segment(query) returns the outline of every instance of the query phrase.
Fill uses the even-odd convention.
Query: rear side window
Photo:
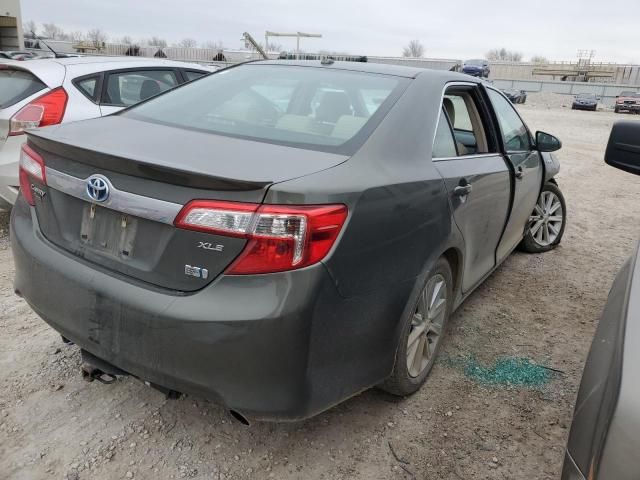
[[[441,111],[435,136],[432,157],[435,158],[445,158],[457,156],[455,141],[449,124],[447,118],[444,113],[444,111]]]
[[[183,72],[187,81],[191,81],[201,77],[205,75],[206,74],[205,72],[197,71],[185,70]]]
[[[111,73],[108,76],[106,92],[104,93],[103,102],[110,105],[125,106],[129,106],[156,95],[174,87],[178,82],[174,71],[170,70],[165,71],[161,70],[141,70],[139,71],[134,71]]]
[[[86,96],[91,100],[96,102],[97,92],[97,88],[99,77],[97,76],[93,76],[80,79],[73,82],[76,87]]]
[[[123,115],[189,129],[199,130],[213,133],[327,151],[342,151],[338,147],[352,141],[356,143],[363,141],[410,80],[397,77],[325,68],[266,65],[246,65],[221,71],[197,82],[187,85],[155,100],[141,105]]]
[[[26,71],[9,69],[0,69],[0,109],[8,107],[17,103],[46,88],[46,85],[31,73]]]
[[[478,101],[477,87],[456,87],[447,90],[446,94],[443,100],[443,108],[452,128],[457,152],[459,156],[483,154],[487,153],[491,150],[486,126],[482,114],[482,107]]]

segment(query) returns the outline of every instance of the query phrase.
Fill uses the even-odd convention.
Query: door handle
[[[472,189],[472,185],[467,183],[467,184],[456,186],[453,191],[453,195],[457,197],[465,197],[471,193]]]
[[[516,178],[521,179],[523,178],[525,174],[524,170],[522,166],[518,166],[518,167],[515,172],[515,174]]]

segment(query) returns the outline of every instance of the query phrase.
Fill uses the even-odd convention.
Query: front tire
[[[522,250],[529,253],[542,253],[553,249],[561,242],[564,232],[566,224],[566,205],[564,197],[561,191],[557,185],[548,181],[544,186],[540,194],[529,221],[525,235],[520,245]]]
[[[431,270],[423,287],[408,317],[404,319],[397,348],[393,373],[378,387],[392,395],[403,396],[413,394],[424,384],[432,368],[441,345],[447,322],[451,312],[453,300],[453,288],[451,268],[445,258],[440,258]]]

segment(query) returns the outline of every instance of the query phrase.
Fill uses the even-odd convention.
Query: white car
[[[10,209],[17,197],[19,185],[18,166],[21,145],[25,140],[24,133],[26,129],[104,116],[115,112],[176,86],[212,72],[216,67],[166,60],[135,57],[95,57],[37,59],[27,62],[0,59],[0,210]]]

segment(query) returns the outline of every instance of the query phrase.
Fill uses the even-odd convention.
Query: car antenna
[[[31,31],[31,32],[34,38],[40,43],[40,42],[44,45],[54,54],[55,58],[68,58],[67,54],[57,52],[51,47],[41,38],[32,30]]]

